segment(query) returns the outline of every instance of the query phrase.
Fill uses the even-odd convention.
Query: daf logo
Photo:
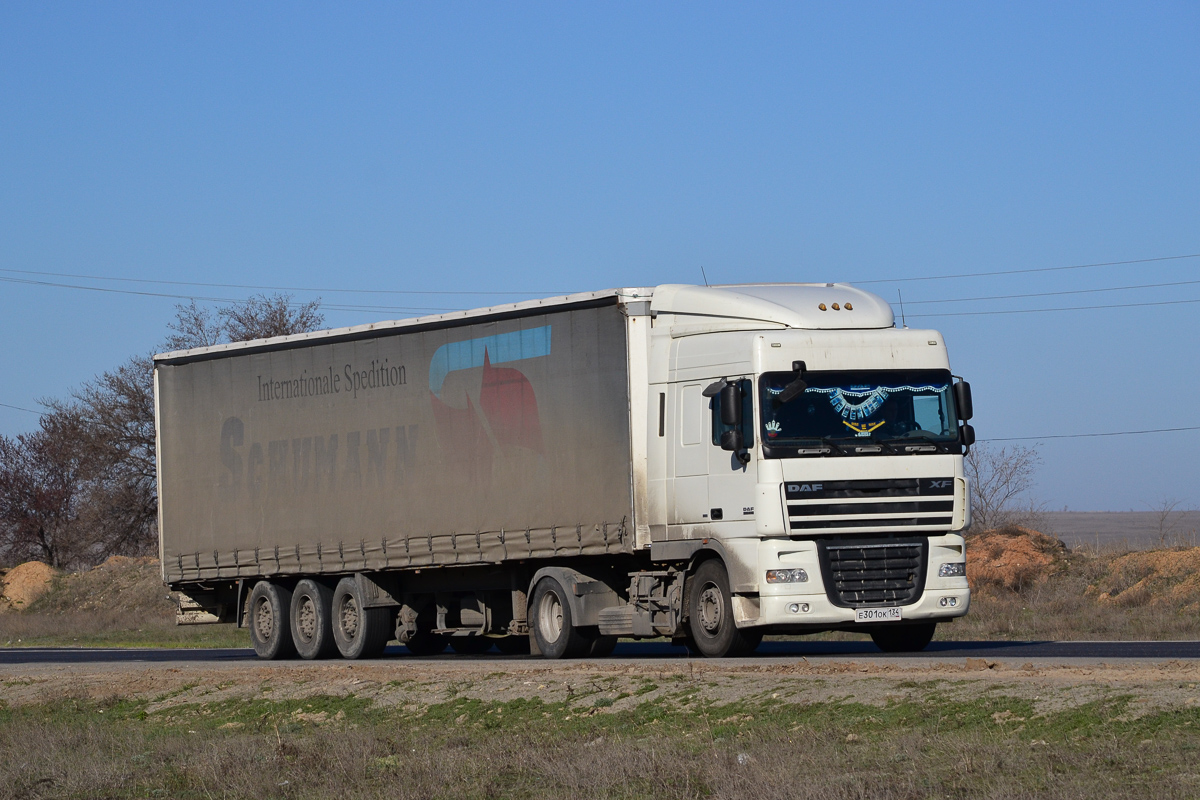
[[[952,479],[948,480],[934,480],[930,481],[930,487],[935,489],[944,488],[949,488],[952,484]]]
[[[793,493],[808,492],[814,492],[823,491],[823,484],[819,483],[815,483],[811,484],[790,484],[787,486],[787,490]]]

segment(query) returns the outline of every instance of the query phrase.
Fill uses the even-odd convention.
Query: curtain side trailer
[[[951,376],[945,343],[937,331],[898,329],[887,303],[845,284],[774,284],[707,287],[676,285],[603,291],[457,313],[162,354],[155,358],[160,550],[164,582],[180,594],[180,622],[233,621],[248,627],[256,652],[263,658],[372,657],[395,639],[416,653],[504,651],[557,658],[606,655],[618,638],[669,637],[708,657],[750,652],[765,634],[864,629],[885,650],[922,649],[940,622],[964,615],[969,605],[962,531],[971,520],[962,456],[972,443],[970,386]]]

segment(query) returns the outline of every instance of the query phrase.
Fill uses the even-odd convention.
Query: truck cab
[[[767,632],[800,633],[834,629],[867,631],[884,650],[919,650],[931,639],[936,623],[966,614],[970,603],[962,530],[970,524],[969,493],[962,460],[972,441],[970,386],[953,378],[943,337],[937,331],[897,328],[889,305],[876,296],[844,284],[783,284],[721,287],[660,286],[652,294],[648,368],[650,423],[647,465],[647,534],[657,558],[710,553],[723,564],[728,586],[709,586],[710,594],[725,591],[744,648]],[[689,619],[691,638],[703,640],[704,623]],[[691,616],[704,605],[694,600]]]

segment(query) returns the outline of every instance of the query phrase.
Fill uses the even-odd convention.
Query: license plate
[[[902,618],[901,608],[897,607],[889,608],[861,608],[855,610],[855,618],[856,622],[885,622],[901,620]]]

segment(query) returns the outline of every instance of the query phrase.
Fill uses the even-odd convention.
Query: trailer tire
[[[902,625],[892,625],[876,628],[871,631],[871,637],[876,646],[881,650],[889,653],[918,652],[924,650],[931,641],[936,630],[936,622]]]
[[[732,607],[732,597],[727,571],[723,563],[716,558],[703,561],[688,580],[687,593],[688,629],[691,646],[701,655],[711,658],[717,658],[748,653],[759,643],[750,635],[745,635],[736,627]]]
[[[252,645],[259,658],[273,660],[289,658],[295,655],[295,648],[290,628],[291,591],[282,586],[261,580],[252,589],[248,605],[249,609],[247,619]]]
[[[391,624],[391,615],[388,608],[366,608],[358,582],[354,577],[346,577],[339,581],[333,593],[332,616],[333,637],[338,650],[344,658],[354,660],[380,657],[392,635]]]
[[[290,608],[290,626],[296,652],[304,659],[309,660],[334,657],[338,652],[333,637],[333,630],[331,621],[333,592],[326,586],[311,579],[304,579],[299,582],[293,591]]]
[[[532,595],[529,612],[530,629],[543,656],[551,659],[574,658],[586,655],[591,645],[592,639],[586,636],[573,624],[570,605],[566,591],[556,578],[547,576],[542,578],[537,584]]]

